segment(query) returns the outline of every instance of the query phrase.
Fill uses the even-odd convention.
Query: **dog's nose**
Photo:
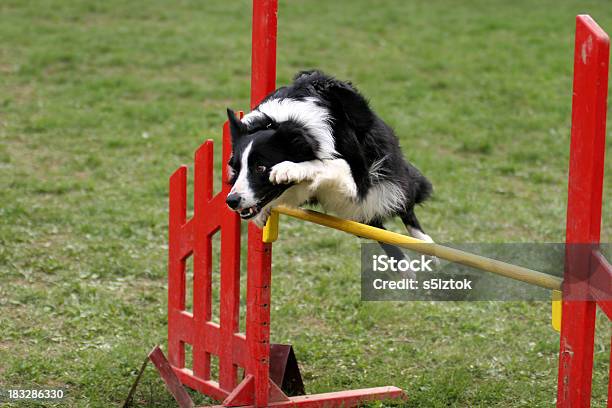
[[[234,193],[227,195],[226,202],[227,204],[231,209],[236,210],[242,200],[241,196],[238,194]]]

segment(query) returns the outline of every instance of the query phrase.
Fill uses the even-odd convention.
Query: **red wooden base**
[[[340,407],[347,408],[359,406],[367,401],[398,399],[406,400],[407,396],[401,388],[389,386],[343,391],[291,397],[287,397],[283,392],[273,381],[269,380],[269,395],[267,407],[297,407],[330,408]],[[190,408],[194,406],[192,401],[181,383],[180,375],[183,371],[173,369],[158,345],[149,354],[142,367],[123,405],[124,408],[129,406],[133,395],[147,362],[152,361],[161,378],[165,383],[168,390],[181,408]],[[255,380],[253,375],[247,375],[243,380],[225,399],[221,405],[203,406],[198,408],[227,408],[231,407],[248,408],[257,408],[257,405],[251,405],[255,398]]]
[[[327,393],[290,397],[288,401],[270,402],[268,407],[301,407],[324,408],[342,407],[344,408],[355,407],[367,401],[378,400],[401,399],[406,400],[407,396],[402,389],[392,386],[386,386],[384,387],[379,387]],[[198,408],[226,408],[228,405],[215,405],[213,406],[203,406]],[[253,404],[246,406],[241,406],[241,408],[256,408]]]

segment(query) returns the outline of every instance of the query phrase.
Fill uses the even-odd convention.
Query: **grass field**
[[[104,2],[3,0],[0,7],[0,387],[67,387],[66,407],[114,407],[123,399],[147,350],[166,339],[167,178],[181,163],[191,163],[193,151],[208,137],[219,143],[225,108],[248,109],[250,50],[250,1]],[[435,197],[417,213],[433,239],[444,242],[562,242],[564,234],[570,115],[574,16],[587,11],[606,29],[612,32],[612,9],[606,1],[377,1],[280,1],[278,83],[287,83],[296,71],[316,67],[352,81],[370,98],[373,107],[396,129],[407,157],[435,183]],[[294,344],[309,393],[391,384],[407,389],[409,407],[551,407],[555,401],[558,336],[549,326],[549,303],[493,302],[459,303],[364,303],[359,300],[359,240],[292,220],[283,220],[282,240],[275,245],[272,341]],[[592,406],[605,407],[611,326],[599,314]],[[137,406],[173,406],[160,381],[149,368],[137,398]],[[610,242],[612,159],[606,169],[603,241]]]

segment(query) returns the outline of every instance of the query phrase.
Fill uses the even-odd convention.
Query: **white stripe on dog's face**
[[[255,110],[244,116],[242,122],[248,125],[257,117],[261,117],[265,114],[277,122],[284,122],[289,120],[293,120],[303,125],[317,141],[318,147],[316,154],[318,159],[331,159],[337,156],[331,123],[331,116],[328,110],[317,103],[317,99],[313,97],[309,97],[302,100],[297,100],[289,98],[273,99],[264,102],[260,105]]]
[[[240,204],[240,208],[247,208],[256,205],[257,201],[254,193],[249,183],[248,176],[248,159],[253,143],[252,140],[242,153],[240,171],[236,180],[229,194],[238,194],[242,199]]]

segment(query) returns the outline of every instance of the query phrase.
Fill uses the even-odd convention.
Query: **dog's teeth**
[[[256,206],[255,206],[244,209],[239,212],[239,213],[241,217],[246,218],[254,216],[257,212],[258,211]]]

